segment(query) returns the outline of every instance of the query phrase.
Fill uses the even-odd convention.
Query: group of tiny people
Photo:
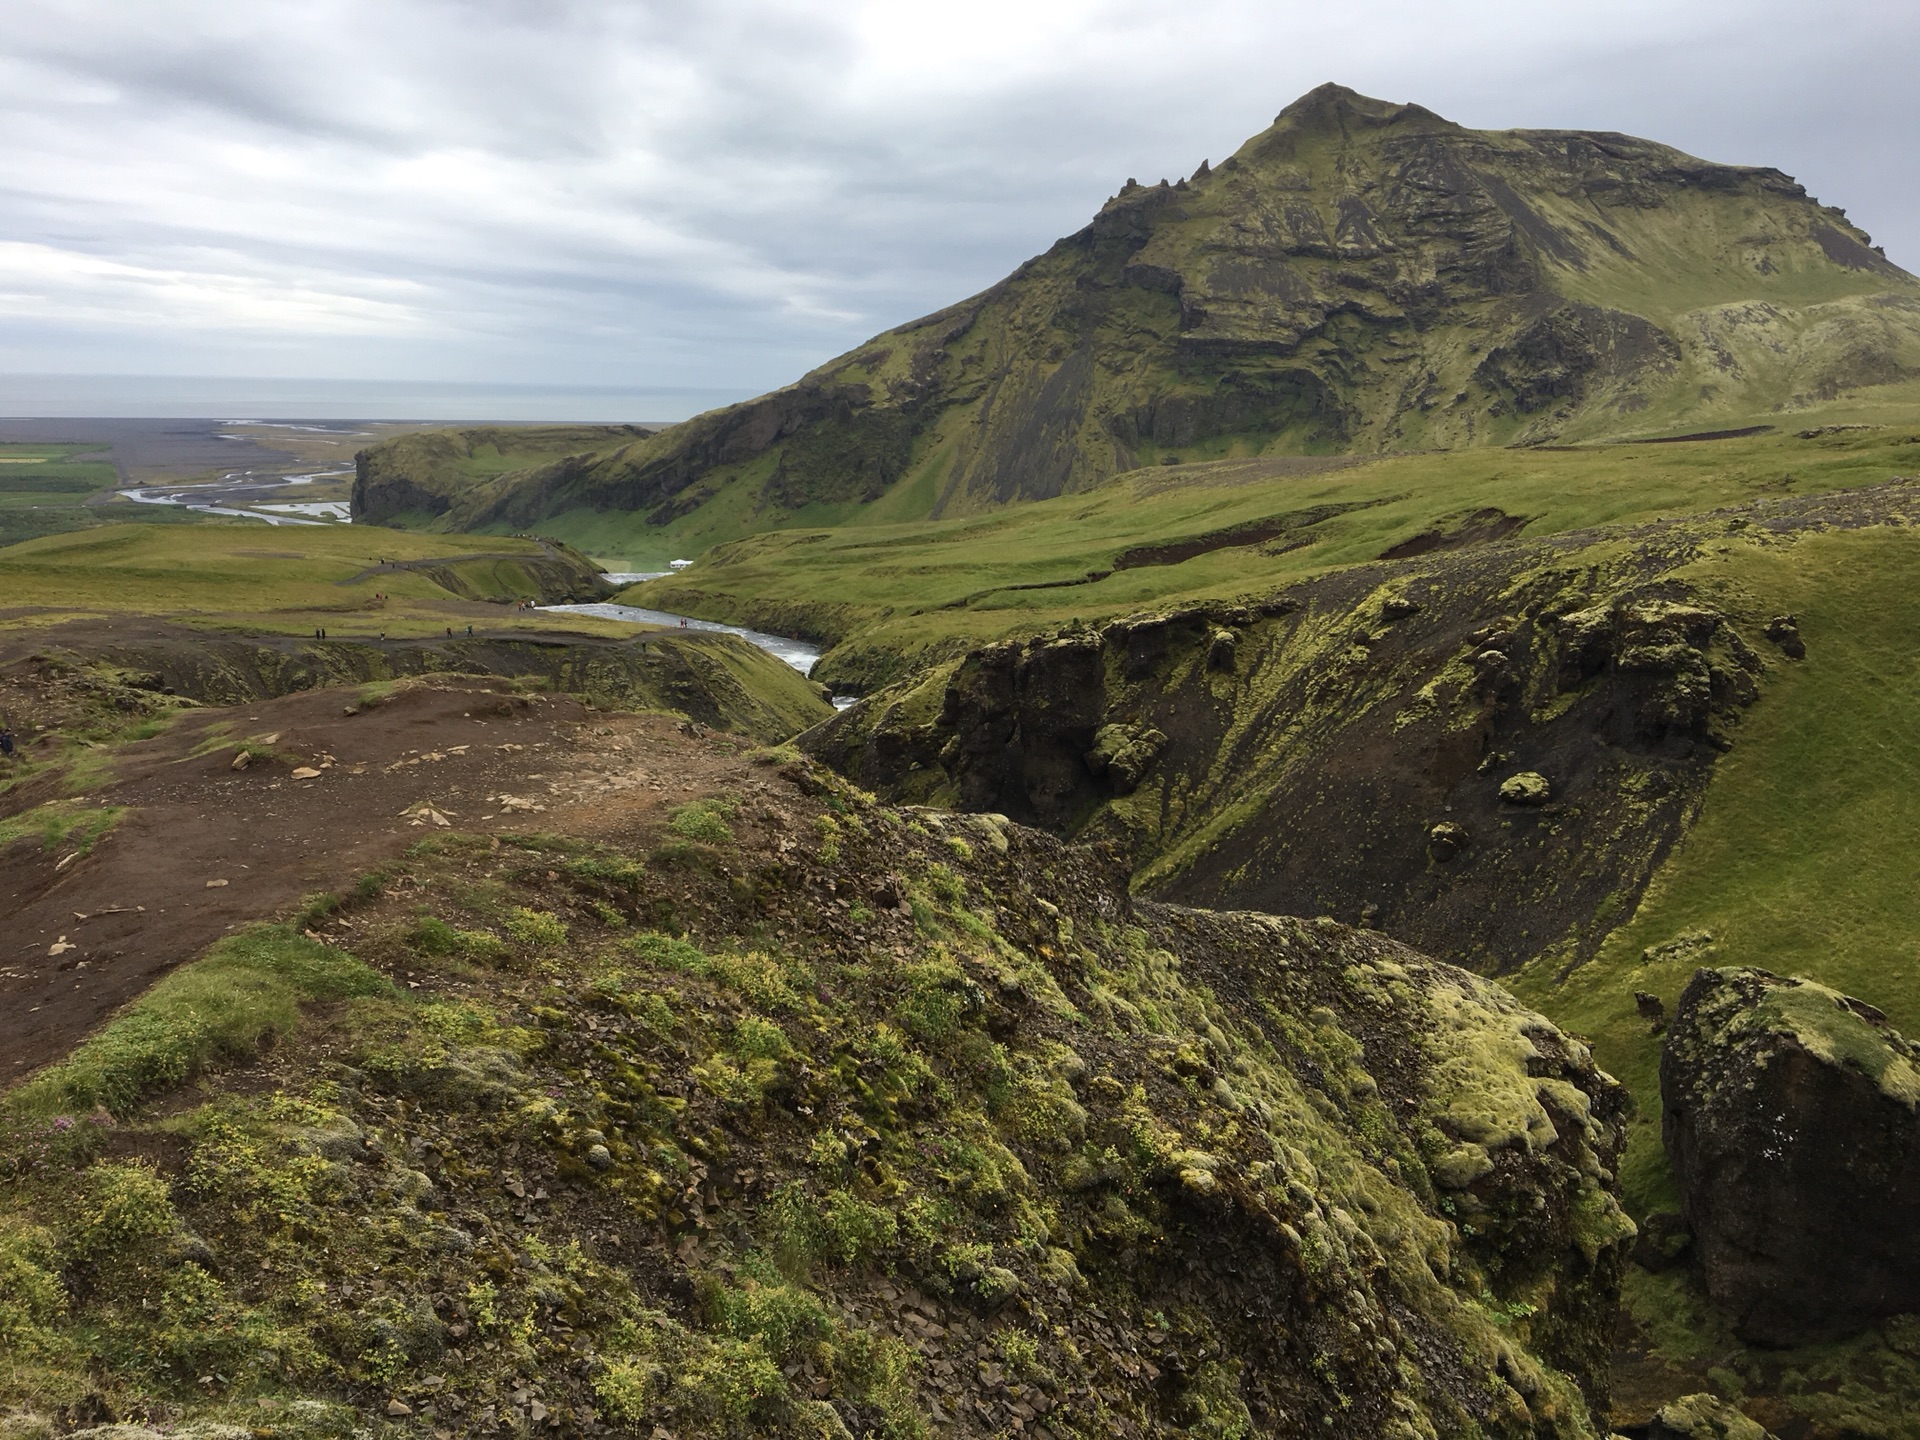
[[[314,632],[314,638],[318,640],[324,640],[328,638],[326,628],[317,626]],[[455,638],[455,629],[449,625],[446,629],[446,637]],[[465,634],[469,637],[474,636],[474,626],[467,624]],[[387,637],[383,630],[378,636],[383,642]]]

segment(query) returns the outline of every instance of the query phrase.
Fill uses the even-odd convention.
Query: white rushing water
[[[808,675],[823,653],[820,648],[790,637],[777,636],[743,627],[703,620],[645,608],[602,602],[543,606],[541,610],[589,615],[651,627],[680,628],[737,635],[774,655],[804,675]]]

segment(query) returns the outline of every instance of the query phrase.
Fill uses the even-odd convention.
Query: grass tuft
[[[214,1067],[248,1058],[266,1043],[294,1028],[302,1002],[387,995],[394,989],[386,979],[342,951],[299,935],[288,926],[260,926],[221,942],[203,958],[172,973],[59,1064],[27,1082],[5,1099],[5,1109],[13,1118],[27,1120],[102,1107],[117,1115]]]

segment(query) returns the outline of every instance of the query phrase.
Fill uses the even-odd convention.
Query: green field
[[[26,445],[0,444],[0,548],[37,538],[118,522],[169,525],[197,522],[200,517],[172,507],[144,506],[114,498],[113,487],[120,482],[118,472],[97,445]]]

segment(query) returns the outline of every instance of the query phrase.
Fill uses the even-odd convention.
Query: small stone
[[[614,1158],[606,1145],[597,1143],[592,1145],[586,1153],[585,1160],[588,1165],[597,1170],[606,1170],[613,1166]]]
[[[221,878],[207,880],[204,888],[226,888],[230,883],[227,879]]]
[[[1634,991],[1634,997],[1638,1014],[1651,1023],[1651,1034],[1658,1035],[1666,1029],[1667,1017],[1664,1002],[1657,996],[1645,991]]]
[[[315,768],[307,766],[302,766],[294,769],[291,773],[291,778],[298,779],[307,779],[318,778],[321,772]]]
[[[1441,821],[1432,826],[1428,833],[1428,850],[1433,859],[1443,864],[1468,847],[1471,838],[1465,828],[1452,821]]]
[[[1536,772],[1527,771],[1516,774],[1502,783],[1498,792],[1501,800],[1518,806],[1536,807],[1546,804],[1551,798],[1551,787],[1547,778]]]
[[[243,749],[236,753],[231,764],[231,769],[235,771],[245,771],[251,763],[252,757],[251,752]]]
[[[1237,636],[1230,629],[1214,629],[1210,638],[1208,657],[1208,666],[1212,669],[1231,672],[1235,669],[1236,659]]]
[[[388,1401],[385,1413],[390,1417],[399,1418],[409,1416],[413,1413],[411,1407],[395,1396]]]

